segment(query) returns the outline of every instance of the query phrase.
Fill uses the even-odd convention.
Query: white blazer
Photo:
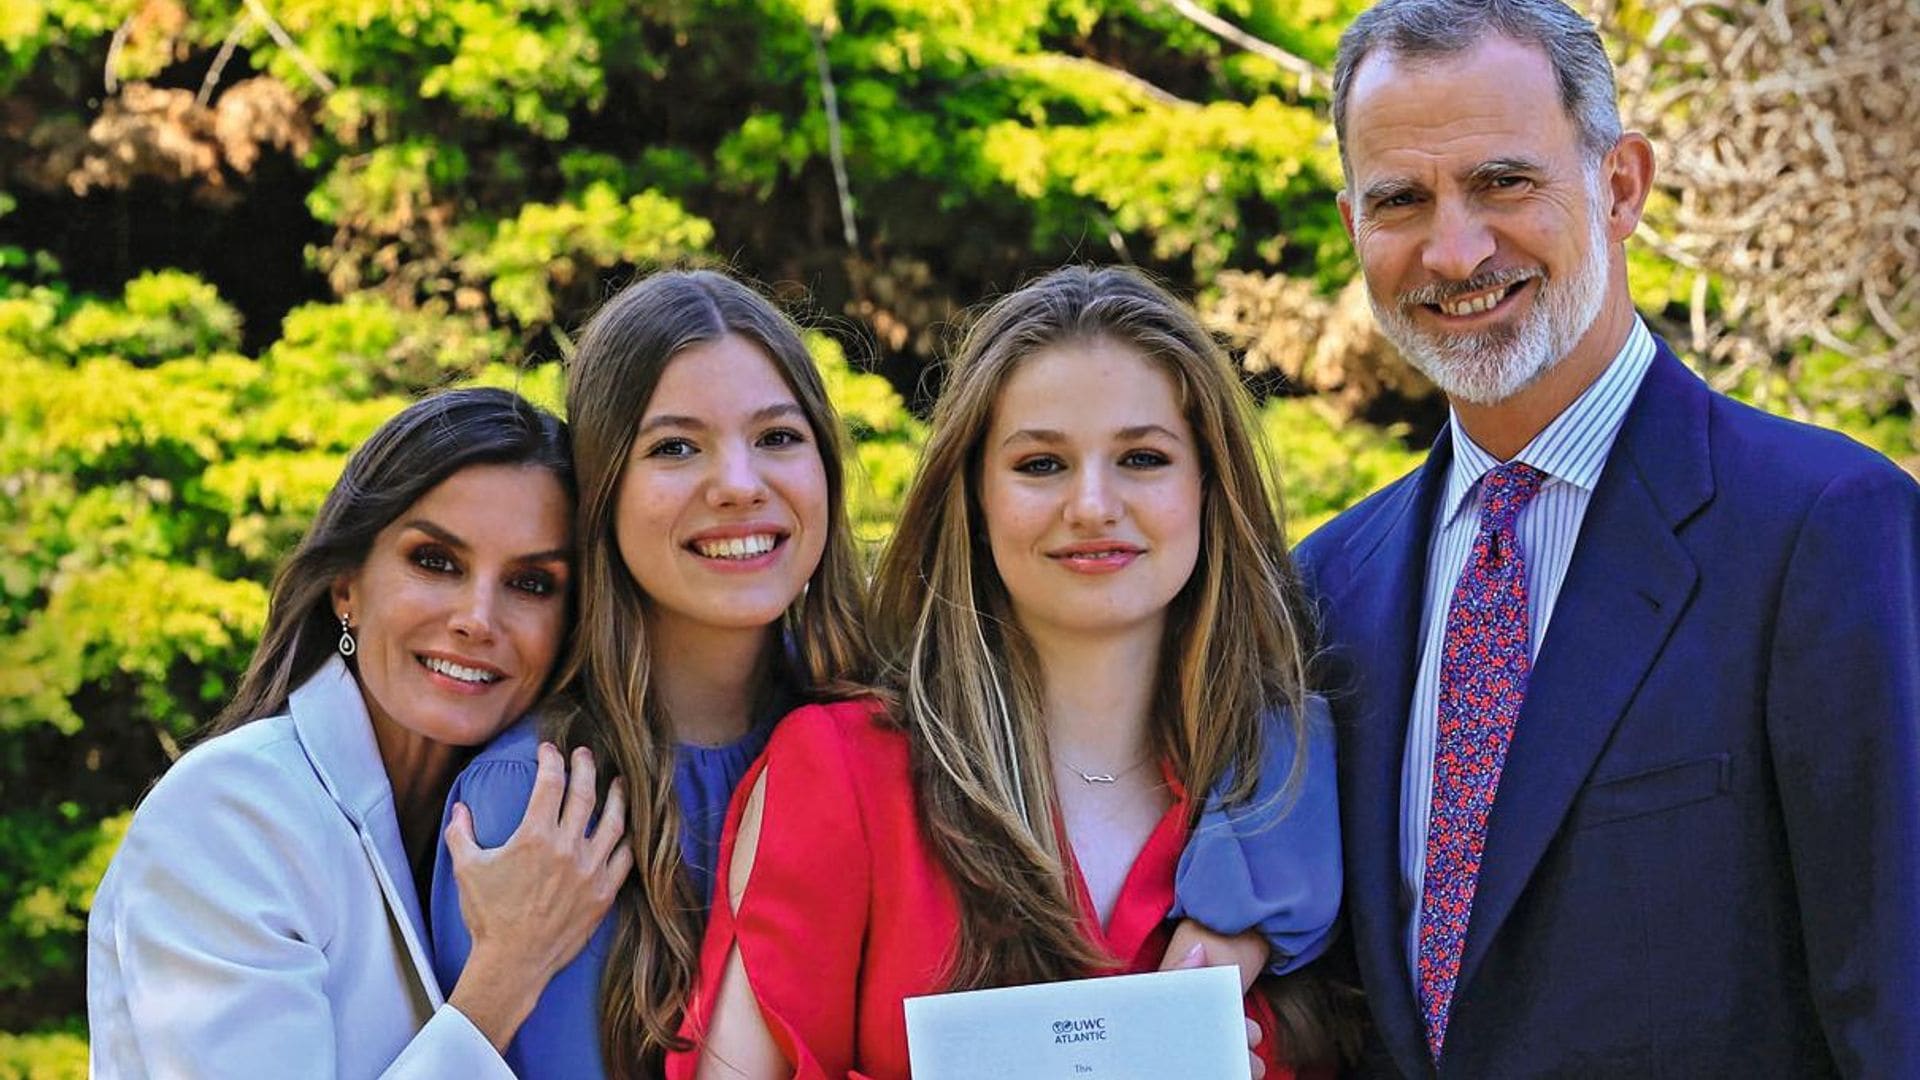
[[[140,805],[95,897],[89,921],[87,995],[93,1077],[511,1077],[486,1037],[443,998],[433,973],[418,897],[401,839],[389,784],[357,683],[337,657],[290,695],[289,714],[260,720],[197,747],[171,768]]]

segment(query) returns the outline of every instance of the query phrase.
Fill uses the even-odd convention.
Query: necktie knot
[[[1510,531],[1520,513],[1539,492],[1547,474],[1532,466],[1518,461],[1509,461],[1490,470],[1482,479],[1482,505],[1480,513],[1480,527],[1483,532]]]

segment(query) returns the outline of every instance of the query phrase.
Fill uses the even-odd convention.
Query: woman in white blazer
[[[482,852],[462,811],[446,831],[475,948],[460,981],[444,998],[434,976],[419,890],[432,861],[443,797],[465,754],[531,708],[548,682],[570,615],[572,481],[564,425],[508,391],[473,389],[432,396],[406,409],[361,446],[273,586],[266,630],[234,702],[213,724],[212,736],[172,767],[142,803],[96,895],[89,923],[88,1002],[93,1074],[98,1077],[511,1076],[499,1055],[551,975],[581,948],[631,868],[619,782],[610,787],[602,823],[589,831],[596,796],[593,761],[582,751],[565,770],[557,750],[543,747],[536,791],[520,830],[502,847]]]

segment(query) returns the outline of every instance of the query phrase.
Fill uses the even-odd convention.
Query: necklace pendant
[[[1110,785],[1117,782],[1117,777],[1110,773],[1088,773],[1075,770],[1084,783],[1091,785],[1101,784]]]

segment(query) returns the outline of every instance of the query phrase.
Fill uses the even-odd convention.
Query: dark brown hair
[[[415,402],[384,424],[351,455],[341,476],[323,502],[310,528],[273,578],[265,629],[235,696],[204,733],[210,738],[285,709],[290,692],[313,675],[334,652],[342,630],[329,599],[332,583],[362,566],[377,535],[432,489],[465,467],[487,464],[527,465],[551,471],[572,500],[574,488],[566,425],[511,391],[493,388],[465,388],[437,393]]]

